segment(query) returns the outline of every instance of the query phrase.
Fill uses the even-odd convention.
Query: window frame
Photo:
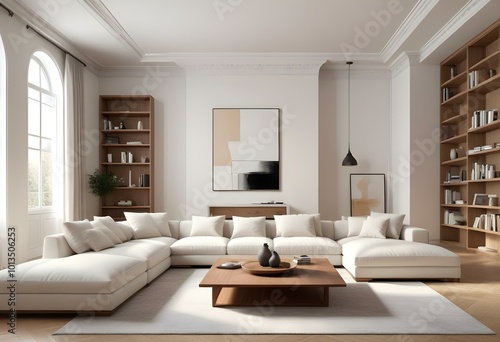
[[[27,99],[28,103],[27,120],[27,153],[28,161],[27,208],[29,214],[51,212],[58,211],[58,204],[56,198],[59,191],[56,182],[55,172],[58,159],[58,146],[62,143],[59,123],[58,125],[60,107],[62,101],[60,100],[61,96],[54,90],[53,79],[55,75],[51,75],[51,71],[47,67],[43,60],[36,53],[43,53],[47,58],[51,58],[43,52],[36,52],[30,56],[28,67],[28,75],[30,71],[32,61],[37,63],[39,68],[37,77],[39,82],[42,78],[42,74],[47,83],[47,87],[41,84],[39,85],[31,83],[29,77],[27,81]],[[51,187],[51,205],[43,205],[43,198],[44,194],[43,187],[43,160],[42,156],[44,152],[48,152],[42,147],[42,140],[49,138],[51,146],[50,157]],[[29,157],[30,151],[36,151],[38,154],[38,180],[37,199],[38,205],[35,207],[30,207],[29,164]],[[39,93],[39,96],[37,100],[39,108],[38,109],[39,120],[38,131],[36,135],[30,132],[29,124],[30,88]],[[48,95],[54,103],[52,110],[53,120],[52,118],[53,130],[49,137],[44,136],[42,123],[44,112],[43,108],[44,104],[42,98]],[[39,140],[39,145],[37,149],[30,146],[29,141],[31,136]]]

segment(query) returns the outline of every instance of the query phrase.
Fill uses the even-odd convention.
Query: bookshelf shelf
[[[498,20],[442,62],[440,67],[441,93],[440,118],[443,139],[440,145],[441,160],[440,209],[441,216],[440,235],[441,241],[453,244],[467,249],[488,248],[495,250],[500,250],[500,224],[494,226],[493,221],[500,222],[500,206],[474,205],[475,194],[484,194],[500,197],[500,177],[497,172],[500,171],[500,149],[494,146],[500,141],[500,118],[498,111],[500,104],[500,20]],[[451,149],[464,149],[467,155],[450,160]],[[461,176],[461,182],[448,182],[450,174]],[[486,222],[492,225],[487,229],[477,227],[479,222]],[[466,221],[464,225],[451,224],[457,216],[457,222]],[[465,204],[455,204],[454,198],[462,199]],[[485,146],[493,146],[487,150],[473,151]],[[490,167],[494,167],[493,178],[489,172]],[[476,177],[480,170],[481,177]],[[471,179],[484,177],[487,179]]]

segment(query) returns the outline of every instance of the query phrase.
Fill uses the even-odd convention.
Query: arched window
[[[33,54],[30,61],[28,73],[28,208],[31,212],[36,211],[59,211],[60,198],[62,193],[61,180],[57,172],[57,165],[60,158],[62,145],[59,114],[62,104],[60,93],[62,82],[54,63],[48,55],[40,51]]]

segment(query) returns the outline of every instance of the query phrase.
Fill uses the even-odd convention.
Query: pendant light
[[[350,150],[350,68],[353,63],[352,61],[345,62],[348,66],[348,152],[343,161],[342,162],[342,166],[353,166],[358,165],[357,161],[356,160],[353,156]]]

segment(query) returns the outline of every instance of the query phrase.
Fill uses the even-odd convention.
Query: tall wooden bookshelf
[[[500,247],[500,227],[494,227],[493,217],[498,221],[500,213],[500,207],[493,196],[500,197],[500,141],[500,118],[498,112],[500,105],[500,19],[442,62],[440,67],[441,97],[440,115],[441,129],[441,181],[440,190],[441,216],[440,241],[452,243],[464,248],[473,249],[488,249],[498,252]],[[493,198],[490,203],[490,194]]]
[[[110,172],[121,179],[122,185],[116,188],[112,193],[101,199],[100,212],[102,216],[110,216],[116,219],[124,219],[124,211],[139,212],[154,212],[154,98],[150,96],[135,96],[107,95],[100,97],[100,171]]]

